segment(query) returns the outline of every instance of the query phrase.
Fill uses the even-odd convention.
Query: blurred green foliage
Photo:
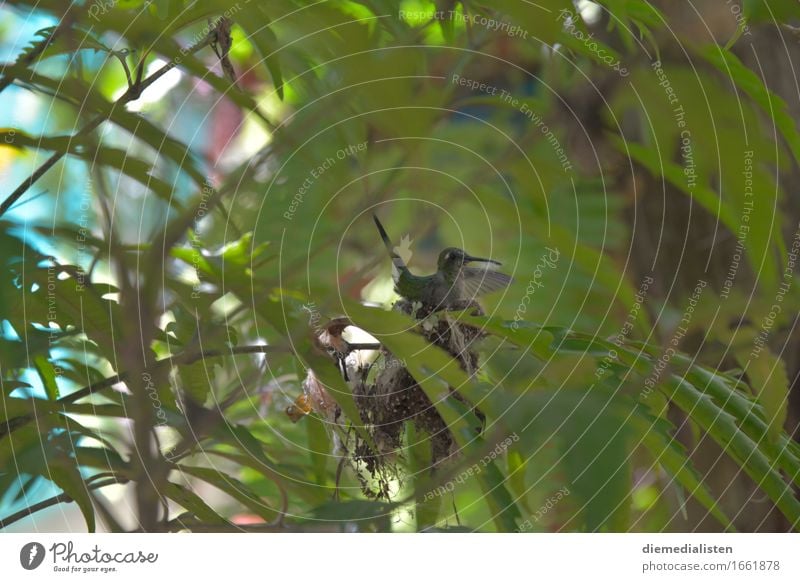
[[[304,530],[656,531],[690,529],[709,515],[718,529],[741,529],[739,510],[725,505],[691,452],[697,442],[712,441],[770,498],[790,529],[800,525],[800,449],[784,429],[789,377],[774,350],[753,359],[750,348],[781,284],[794,281],[779,174],[800,160],[800,136],[785,103],[724,43],[686,37],[658,8],[643,0],[604,0],[583,15],[568,0],[465,2],[355,0],[242,2],[228,0],[70,3],[13,1],[2,9],[10,18],[40,20],[42,31],[23,42],[6,29],[0,96],[18,111],[2,122],[0,157],[9,194],[50,157],[50,168],[5,209],[0,231],[0,383],[0,515],[8,526],[38,502],[60,492],[77,503],[91,531],[99,515],[107,529]],[[404,362],[451,431],[461,454],[432,471],[429,437],[408,424],[390,499],[371,500],[335,441],[355,431],[369,441],[350,389],[318,342],[319,324],[344,314]],[[727,353],[705,364],[671,343],[691,299],[661,267],[651,273],[661,291],[644,291],[633,260],[636,223],[630,219],[643,183],[676,190],[661,203],[671,205],[679,192],[716,223],[714,235],[735,239],[746,222],[740,280],[755,272],[753,286],[737,283],[726,302],[715,284],[704,291],[687,328]],[[500,259],[515,281],[507,290],[483,299],[486,316],[453,315],[484,330],[479,373],[467,375],[447,352],[426,344],[409,318],[391,310],[389,262],[371,222],[375,211],[410,252],[413,270],[432,272],[438,251],[450,245]],[[316,411],[295,423],[282,411],[302,393],[309,368],[325,386],[344,416],[335,422]],[[775,26],[798,17],[795,2],[744,2],[751,25]],[[140,515],[115,517],[105,504],[134,487]],[[487,416],[478,436],[460,400],[440,397],[453,388]],[[785,295],[774,329],[789,323],[799,298],[795,285]],[[748,157],[757,201],[750,208],[741,171]],[[661,252],[692,263],[699,250],[684,245]],[[218,24],[222,16],[232,23],[229,54]],[[693,523],[686,519],[687,499],[702,509]],[[609,67],[603,53],[625,64],[627,76]],[[726,322],[736,315],[749,320],[732,333]],[[227,58],[234,65],[235,84],[219,66]],[[536,268],[555,248],[558,262]],[[730,369],[728,349],[745,371]],[[666,370],[657,365],[672,350]]]

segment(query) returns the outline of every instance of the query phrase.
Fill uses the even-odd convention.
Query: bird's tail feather
[[[373,214],[373,218],[385,246],[392,260],[393,265],[398,273],[404,271],[408,270],[406,265],[402,258],[395,252],[392,244],[383,226],[375,214]]]

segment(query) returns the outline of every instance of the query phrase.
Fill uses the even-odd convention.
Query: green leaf
[[[800,447],[784,431],[778,438],[778,442],[773,444],[767,436],[767,424],[764,416],[758,405],[747,398],[743,393],[736,389],[742,383],[738,380],[729,378],[715,371],[696,364],[691,357],[678,353],[672,360],[674,365],[685,367],[684,378],[704,393],[710,395],[718,407],[735,418],[739,426],[749,438],[758,444],[762,451],[766,454],[782,468],[797,486],[800,486]],[[651,347],[647,347],[653,357],[658,357],[658,349]]]
[[[216,253],[212,256],[219,256],[222,260],[223,265],[227,262],[227,266],[248,267],[252,266],[254,260],[260,256],[265,250],[269,246],[269,242],[263,242],[257,245],[253,241],[253,232],[246,232],[239,239],[225,245]]]
[[[46,461],[42,444],[41,428],[31,424],[20,428],[12,433],[0,439],[0,467],[4,467],[3,471],[8,471],[8,475],[13,475],[14,481],[18,476],[16,467],[24,467],[26,472],[33,474],[40,474],[47,477]],[[4,473],[0,471],[0,478]]]
[[[168,133],[146,118],[129,112],[113,103],[109,103],[82,81],[72,77],[53,79],[26,69],[25,74],[32,84],[36,85],[58,97],[78,106],[74,96],[79,95],[83,96],[83,110],[87,115],[96,114],[103,120],[110,121],[125,130],[152,149],[160,156],[173,162],[177,168],[186,173],[201,188],[207,184],[205,174],[200,170],[198,158],[187,145],[172,137]]]
[[[58,460],[52,460],[49,465],[49,478],[65,492],[79,507],[84,517],[89,534],[95,532],[96,527],[94,510],[87,486],[81,477],[78,469],[74,466],[69,466],[64,462],[57,462]]]
[[[283,499],[284,506],[288,505],[287,490],[293,489],[308,500],[316,499],[316,496],[308,495],[309,489],[302,487],[302,483],[286,475],[286,471],[278,467],[266,454],[264,450],[264,443],[258,439],[244,426],[231,424],[227,424],[217,428],[214,433],[214,437],[220,441],[233,446],[237,449],[246,452],[241,456],[233,456],[228,453],[212,450],[211,452],[230,459],[236,459],[239,464],[250,466],[277,486]],[[318,494],[320,489],[315,486],[313,493]]]
[[[662,419],[657,419],[638,408],[630,420],[630,427],[635,431],[637,439],[651,454],[655,462],[660,464],[682,487],[700,503],[728,530],[734,530],[732,523],[719,506],[718,502],[701,480],[691,463],[682,444],[669,435],[670,423]]]
[[[46,327],[51,322],[55,322],[63,331],[72,326],[85,333],[89,339],[96,343],[99,351],[106,354],[110,361],[114,360],[113,354],[115,322],[124,320],[119,304],[114,301],[102,298],[107,293],[113,292],[117,289],[91,284],[75,276],[77,267],[62,264],[56,272],[68,272],[74,275],[67,278],[53,277],[45,267],[26,273],[26,288],[15,289],[15,299],[25,306],[24,311],[20,309],[8,314],[7,318],[19,333],[29,330],[32,324],[37,323]],[[31,287],[35,284],[39,287],[35,290]]]
[[[762,110],[773,122],[774,126],[781,134],[788,144],[796,160],[800,163],[800,136],[794,119],[789,112],[787,103],[779,96],[769,90],[759,76],[752,70],[743,64],[735,54],[716,45],[709,45],[702,50],[700,54],[723,74],[727,76],[754,101],[759,105]],[[793,2],[795,6],[800,14],[800,3]]]
[[[128,478],[133,478],[133,472],[129,464],[123,460],[121,456],[114,450],[107,448],[80,446],[82,447],[75,447],[75,455],[78,465],[82,467],[90,467],[106,471],[113,471],[116,475]]]
[[[522,3],[517,0],[494,0],[490,2],[479,3],[492,14],[496,14],[495,19],[517,25],[530,34],[530,38],[527,42],[538,42],[550,45],[556,42],[562,27],[562,19],[559,19],[559,11],[564,10],[574,11],[574,5],[568,0],[547,0],[543,2],[529,3]]]
[[[474,426],[467,420],[474,415],[464,413],[464,406],[451,396],[450,389],[455,390],[474,403],[482,400],[477,384],[466,375],[449,353],[438,347],[430,344],[421,336],[404,330],[413,329],[417,322],[398,312],[386,312],[349,303],[346,310],[354,323],[377,338],[399,359],[406,362],[410,373],[433,404],[453,435],[456,442],[465,455],[481,455],[483,440],[476,436]],[[513,531],[516,527],[516,520],[520,515],[519,510],[505,487],[504,478],[495,464],[491,462],[477,475],[485,495],[485,499],[499,531]]]
[[[329,497],[329,491],[306,482],[307,476],[305,472],[297,470],[292,466],[282,464],[279,471],[275,462],[267,460],[266,464],[251,454],[243,454],[228,452],[212,448],[204,451],[223,458],[235,463],[241,467],[251,469],[260,476],[273,483],[280,491],[284,504],[288,504],[288,492],[290,491],[299,499],[311,505],[316,504]],[[251,484],[252,489],[256,487]],[[240,443],[239,448],[243,447]]]
[[[169,481],[165,486],[163,491],[165,495],[190,512],[199,519],[204,522],[210,524],[223,525],[229,523],[217,513],[196,494],[190,490],[182,486]]]
[[[672,376],[665,383],[663,389],[673,402],[700,425],[708,435],[720,445],[768,495],[795,528],[800,524],[800,501],[796,498],[792,489],[777,471],[775,465],[755,443],[736,424],[733,417],[716,406],[710,396],[701,393],[692,385],[684,379]]]
[[[509,448],[507,455],[507,479],[510,489],[513,493],[518,504],[520,504],[527,514],[532,514],[533,512],[527,500],[528,488],[525,482],[525,477],[528,461],[516,448]]]
[[[789,388],[789,381],[784,361],[765,348],[757,357],[747,361],[746,372],[751,384],[754,388],[758,401],[763,408],[767,424],[767,434],[773,443],[778,443],[787,417],[787,407]]]
[[[328,480],[327,467],[328,459],[331,455],[331,444],[326,430],[324,422],[315,415],[308,415],[305,422],[307,432],[309,453],[311,457],[311,463],[317,485],[326,486]]]
[[[187,54],[181,61],[180,66],[188,71],[196,77],[211,85],[218,93],[231,100],[242,109],[253,112],[256,116],[266,127],[270,127],[272,123],[265,115],[259,107],[255,100],[247,94],[233,87],[230,81],[225,77],[220,77],[216,75],[208,69],[207,64],[202,61],[193,55]],[[181,50],[176,44],[170,50],[178,54]]]
[[[551,347],[553,336],[543,328],[524,321],[514,322],[491,317],[477,316],[459,318],[457,320],[507,340],[516,345],[529,350],[537,357],[544,361],[548,361],[553,354]]]
[[[31,136],[22,130],[16,128],[0,130],[0,141],[12,147],[25,148],[35,151],[46,149],[70,154],[82,159],[92,166],[108,166],[132,178],[151,190],[163,200],[167,201],[172,205],[180,209],[180,203],[174,196],[174,192],[172,186],[163,180],[152,174],[154,170],[154,163],[136,157],[131,151],[105,146],[96,146],[91,141],[84,139],[78,139],[73,136]]]
[[[416,523],[418,531],[428,530],[435,527],[441,504],[441,498],[437,496],[428,496],[428,480],[423,477],[429,470],[433,462],[433,458],[430,435],[423,431],[418,430],[413,422],[406,421],[405,426],[405,431],[407,446],[403,451],[408,463],[408,474],[413,479]]]
[[[730,207],[724,203],[712,189],[698,182],[689,187],[682,167],[660,156],[658,151],[643,145],[628,141],[624,141],[616,136],[612,136],[612,141],[616,144],[618,149],[646,168],[655,176],[662,176],[671,184],[695,200],[713,216],[717,216],[728,229],[733,233],[738,232],[739,224]]]
[[[58,399],[60,395],[59,389],[56,380],[56,375],[54,367],[48,359],[42,355],[38,355],[34,357],[34,366],[41,380],[48,398],[49,400],[53,401]]]
[[[284,95],[283,86],[283,78],[277,53],[282,47],[272,29],[271,21],[268,15],[266,7],[257,3],[253,3],[244,7],[242,11],[242,17],[237,19],[237,23],[247,34],[248,39],[255,45],[256,49],[263,59],[272,78],[273,84],[279,98],[283,99]]]
[[[616,30],[628,50],[633,51],[639,42],[634,32],[634,28],[639,32],[639,36],[648,38],[653,46],[657,48],[657,44],[654,39],[650,29],[663,27],[666,19],[657,8],[650,3],[639,0],[602,0],[597,3],[606,6],[608,13],[608,30]]]
[[[50,401],[38,398],[5,398],[0,398],[0,421],[10,420],[15,418],[29,415],[33,416],[42,421],[55,410],[55,405]]]
[[[178,371],[183,389],[189,394],[196,403],[201,404],[205,403],[210,391],[211,384],[214,378],[214,364],[203,360],[190,364],[178,366]]]
[[[587,388],[566,383],[557,389],[527,391],[522,397],[506,396],[507,400],[497,402],[498,410],[494,412],[495,416],[503,413],[503,420],[515,429],[520,441],[514,446],[525,454],[536,454],[546,442],[558,450],[558,464],[550,470],[563,472],[570,491],[579,500],[576,504],[578,511],[560,527],[575,527],[574,522],[589,531],[627,531],[630,525],[630,460],[631,437],[628,422],[632,402],[615,388],[596,385]]]
[[[226,493],[267,522],[274,520],[279,513],[265,503],[263,499],[240,481],[229,475],[214,469],[181,465],[176,469],[185,474],[201,479]]]
[[[65,413],[101,417],[108,417],[127,418],[130,413],[124,406],[117,404],[101,404],[63,403],[58,405],[58,410]]]
[[[794,0],[743,0],[744,13],[752,22],[784,22],[794,17],[800,17],[800,5]]]
[[[9,398],[11,393],[15,390],[20,388],[24,388],[29,389],[33,387],[26,382],[15,380],[0,379],[0,384],[3,386],[0,390],[0,394],[3,394],[2,398]]]
[[[370,447],[374,451],[378,450],[371,436],[364,425],[350,387],[342,378],[338,369],[331,360],[312,351],[307,351],[303,357],[305,362],[312,370],[330,396],[334,399],[360,436]]]
[[[157,15],[162,20],[166,21],[174,17],[182,10],[183,0],[156,0]]]
[[[390,531],[391,527],[389,518],[394,510],[400,506],[396,503],[362,500],[342,502],[328,502],[317,507],[313,511],[314,517],[318,520],[339,522],[344,521],[354,521],[363,525],[364,522],[374,522],[378,524],[380,531]]]

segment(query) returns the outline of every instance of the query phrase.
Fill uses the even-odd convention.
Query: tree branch
[[[31,505],[20,511],[0,520],[0,530],[14,523],[32,515],[37,512],[52,506],[62,503],[67,503],[73,501],[71,497],[65,493],[63,493]],[[122,484],[127,482],[127,479],[114,477],[103,481],[98,481],[94,483],[86,485],[89,490],[94,490],[114,484]]]
[[[297,532],[341,533],[341,527],[334,523],[297,525],[261,523],[253,524],[237,524],[228,522],[223,524],[212,524],[189,518],[171,520],[165,523],[160,531],[173,532],[184,530],[200,533],[289,533]]]
[[[183,364],[191,364],[204,359],[238,355],[265,353],[289,353],[289,349],[278,346],[260,345],[233,346],[228,350],[214,349],[172,356],[156,361],[155,366],[147,371],[153,371],[162,367]],[[92,384],[58,399],[57,404],[69,404],[95,393],[105,390],[120,382],[124,382],[128,376],[124,371]],[[0,438],[33,420],[33,415],[25,415],[9,419],[0,425]]]
[[[60,151],[55,153],[40,166],[16,189],[0,204],[0,216],[6,213],[28,189],[62,158],[66,155],[67,151]],[[111,110],[118,106],[137,100],[145,90],[178,64],[179,60],[173,59],[147,78],[129,85],[128,90],[115,102]],[[76,139],[86,136],[99,126],[108,117],[102,113],[93,118],[71,138]],[[183,56],[194,53],[209,45],[216,40],[216,29],[212,29],[205,37],[187,49]],[[52,40],[52,39],[37,46],[38,52],[30,58],[30,62],[43,51]],[[0,82],[0,90],[7,84],[13,81],[15,77],[6,75]],[[29,64],[28,59],[22,64]]]

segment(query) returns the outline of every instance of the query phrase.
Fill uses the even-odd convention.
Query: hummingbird
[[[480,263],[502,265],[497,260],[472,256],[460,248],[452,247],[446,248],[439,254],[436,273],[428,276],[418,276],[411,273],[402,257],[395,252],[388,236],[377,216],[373,214],[374,222],[393,262],[393,276],[396,292],[412,303],[419,302],[430,311],[456,307],[465,301],[471,301],[478,296],[505,288],[513,281],[512,277],[488,267],[470,267],[468,263]]]

